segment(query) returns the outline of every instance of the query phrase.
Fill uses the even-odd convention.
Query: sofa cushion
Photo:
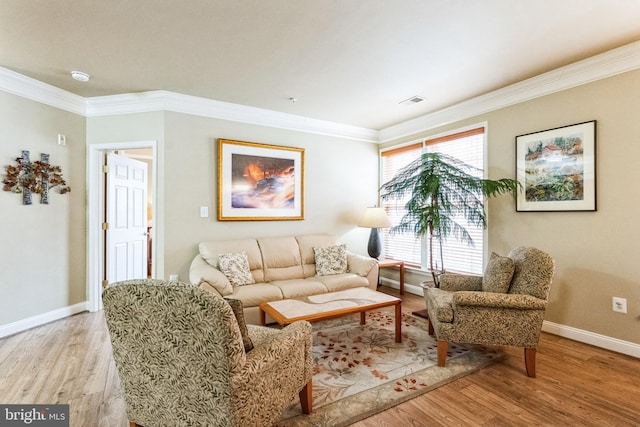
[[[366,278],[354,273],[345,273],[343,274],[325,276],[314,276],[313,279],[322,282],[329,292],[339,291],[359,287],[369,287],[369,282]]]
[[[293,279],[282,281],[275,281],[270,283],[273,285],[279,287],[285,299],[295,299],[311,295],[327,293],[327,287],[321,282],[314,279]]]
[[[315,256],[314,247],[326,247],[338,244],[336,236],[328,234],[311,234],[309,235],[301,235],[295,237],[298,243],[303,270],[303,274],[305,278],[315,276],[316,274]]]
[[[254,279],[251,273],[246,252],[244,251],[238,253],[234,252],[221,254],[218,255],[218,263],[220,271],[228,278],[232,285],[239,286],[251,284],[255,283]]]
[[[270,238],[260,238],[258,242],[262,255],[266,282],[277,280],[297,279],[303,277],[303,273],[300,252],[298,244],[294,237],[274,237]]]
[[[500,256],[493,251],[486,267],[482,280],[482,292],[506,293],[509,289],[514,272],[514,262],[511,258]]]
[[[256,239],[237,239],[235,240],[209,241],[203,242],[199,244],[199,252],[201,257],[211,266],[218,268],[218,254],[225,253],[240,252],[245,251],[249,262],[249,267],[256,283],[264,281],[264,277],[262,255]]]
[[[346,273],[347,271],[347,260],[346,245],[342,244],[326,247],[314,247],[316,270],[316,275],[322,276]]]
[[[254,347],[253,343],[249,335],[244,316],[243,305],[241,301],[236,299],[224,299],[231,307],[233,311],[237,321],[241,334],[245,352],[251,351]]]

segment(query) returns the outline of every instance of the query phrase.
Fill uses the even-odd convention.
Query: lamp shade
[[[358,224],[359,227],[374,228],[387,228],[391,226],[389,219],[383,207],[370,207],[366,209],[366,210],[364,215]]]

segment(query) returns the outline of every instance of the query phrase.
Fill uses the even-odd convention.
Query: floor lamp
[[[371,230],[367,248],[369,256],[377,259],[381,253],[381,239],[378,230],[380,228],[387,228],[391,226],[390,222],[384,208],[378,207],[370,207],[366,209],[364,216],[358,223],[358,227],[371,228]]]

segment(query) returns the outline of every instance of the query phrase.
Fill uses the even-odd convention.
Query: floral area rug
[[[297,398],[273,427],[323,426],[332,427],[345,426],[373,415],[475,371],[494,362],[504,356],[499,352],[479,346],[450,344],[445,368],[437,367],[437,348],[435,339],[428,335],[428,321],[417,317],[404,315],[402,325],[402,343],[395,343],[394,311],[386,309],[367,313],[366,325],[360,325],[358,315],[313,324],[313,351],[314,365],[313,388],[313,411],[311,415],[302,414]]]

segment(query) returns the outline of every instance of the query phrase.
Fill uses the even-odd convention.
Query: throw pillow
[[[347,272],[347,256],[346,245],[343,244],[326,247],[314,247],[316,274],[321,276],[339,274]]]
[[[245,351],[246,352],[253,350],[254,346],[249,336],[248,329],[246,325],[243,310],[243,306],[242,301],[235,299],[225,299],[232,309],[236,318],[241,334]]]
[[[240,286],[250,284],[254,284],[255,282],[250,270],[248,259],[245,250],[240,253],[227,253],[218,255],[218,267],[234,286]]]
[[[514,272],[515,266],[513,261],[511,258],[501,256],[493,252],[486,267],[482,281],[482,292],[506,293],[508,291]]]

